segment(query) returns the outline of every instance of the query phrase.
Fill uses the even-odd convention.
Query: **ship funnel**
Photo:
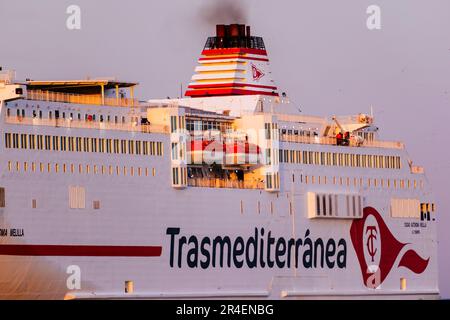
[[[250,27],[243,24],[237,24],[225,25],[221,24],[216,26],[216,35],[208,38],[192,78],[185,95],[191,97],[223,96],[230,95],[252,95],[256,94],[263,95],[278,96],[277,88],[272,80],[269,68],[269,61],[263,39],[260,37],[252,36],[250,32]]]

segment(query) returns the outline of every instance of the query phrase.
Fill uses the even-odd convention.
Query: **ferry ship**
[[[216,25],[216,35],[208,38],[184,97],[138,101],[133,90],[139,83],[105,79],[42,81],[35,80],[15,81],[13,71],[2,71],[0,78],[0,299],[351,299],[432,299],[439,298],[435,202],[423,168],[413,163],[402,142],[381,140],[372,114],[316,116],[306,115],[278,89],[272,77],[267,51],[263,39],[252,35],[247,25]]]

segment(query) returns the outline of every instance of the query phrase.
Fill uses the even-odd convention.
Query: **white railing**
[[[78,104],[103,105],[110,106],[117,106],[126,107],[139,106],[139,101],[136,99],[124,98],[118,97],[120,98],[103,97],[99,94],[89,95],[66,93],[54,92],[50,91],[32,90],[27,90],[27,94],[26,99],[29,100],[47,101],[52,102],[58,102]]]
[[[221,188],[247,189],[264,189],[264,183],[260,181],[250,181],[228,180],[223,179],[205,178],[188,178],[188,186],[195,187]]]
[[[308,144],[321,144],[336,145],[336,138],[332,137],[307,136],[295,135],[284,134],[280,134],[280,141],[287,142],[303,143]]]
[[[318,144],[333,145],[337,145],[337,139],[334,137],[305,136],[296,135],[280,134],[280,141],[285,142],[289,142],[309,144]],[[355,140],[351,139],[349,141],[349,146],[354,147],[368,147],[387,148],[402,149],[404,148],[404,144],[400,142],[390,141],[384,141],[376,140],[368,141],[370,140],[365,140],[361,143]]]
[[[60,119],[37,118],[16,116],[5,116],[5,122],[9,124],[43,126],[61,127],[86,129],[107,130],[129,131],[149,133],[169,133],[168,126],[162,125],[143,124],[123,123],[117,123],[93,121],[74,120],[58,118]]]

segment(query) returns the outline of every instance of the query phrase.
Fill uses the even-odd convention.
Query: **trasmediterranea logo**
[[[388,275],[403,248],[409,244],[398,241],[391,232],[380,215],[377,210],[371,207],[366,207],[363,211],[363,219],[353,220],[350,230],[351,240],[357,256],[361,269],[364,285],[369,288],[375,289],[381,285]],[[428,265],[429,259],[424,259],[417,254],[412,248],[403,253],[397,267],[405,267],[417,274],[423,273]]]

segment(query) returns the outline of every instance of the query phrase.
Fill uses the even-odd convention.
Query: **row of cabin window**
[[[326,176],[316,176],[300,175],[300,183],[311,184],[329,184],[345,186],[364,187],[364,186],[371,187],[393,188],[408,189],[412,188],[417,189],[418,187],[423,188],[423,180],[397,179],[370,178],[342,177],[336,177],[336,176],[329,178]],[[295,182],[295,175],[292,176],[293,182]]]
[[[198,131],[219,130],[223,132],[224,132],[229,129],[231,129],[231,123],[229,122],[223,122],[207,120],[187,119],[186,120],[186,130],[192,132]]]
[[[82,137],[60,136],[10,133],[5,133],[5,147],[9,148],[25,149],[40,150],[65,151],[88,152],[112,153],[119,154],[154,155],[163,156],[163,142],[128,140],[118,139],[96,138]]]
[[[258,200],[257,203],[256,208],[256,212],[257,214],[261,214],[262,212],[266,211],[266,209],[261,205],[261,201]],[[268,209],[268,213],[273,214],[271,215],[275,214],[275,207],[273,202],[271,201],[270,201],[267,209]],[[244,202],[242,199],[240,202],[240,213],[242,214],[246,213],[245,209]],[[291,201],[289,201],[288,212],[288,214],[292,215],[293,213],[293,206]],[[252,206],[248,206],[251,208],[252,208]],[[247,209],[248,210],[247,212],[249,212],[249,210]]]
[[[401,169],[401,163],[400,156],[375,155],[355,154],[343,153],[325,152],[290,150],[279,149],[279,159],[280,163],[312,164],[315,165],[339,166],[356,167],[377,168],[396,169]]]
[[[150,168],[132,167],[107,165],[98,165],[66,164],[52,163],[23,162],[15,161],[17,162],[8,161],[8,171],[13,172],[11,171],[21,172],[19,171],[27,172],[68,173],[91,174],[89,173],[107,175],[118,175],[143,176],[150,176]],[[151,172],[151,176],[156,176],[156,169],[152,167]]]
[[[69,209],[86,209],[86,191],[84,187],[78,186],[69,186]],[[0,187],[0,208],[6,207],[6,199],[5,188]],[[93,203],[93,209],[96,210],[100,209],[100,200],[93,200],[92,205]],[[37,209],[38,205],[37,203],[37,199],[33,198],[31,201],[31,208]]]
[[[66,119],[66,112],[61,112],[61,114],[59,110],[52,111],[48,111],[47,117],[48,119],[59,118]],[[38,118],[43,119],[43,110],[38,110],[32,109],[32,118]],[[100,114],[98,118],[99,122],[104,122],[106,119],[106,122],[112,122],[112,116],[110,115],[105,116]],[[89,114],[85,113],[84,116],[84,121],[96,121],[96,114]],[[119,123],[119,118],[122,124],[126,122],[126,116],[119,116],[115,115],[113,119],[115,124]],[[24,118],[26,115],[25,109],[16,109],[16,116]],[[69,119],[74,119],[74,112],[68,113]],[[77,112],[77,120],[82,120],[82,114]],[[7,108],[7,116],[10,117],[11,115],[11,108]]]

